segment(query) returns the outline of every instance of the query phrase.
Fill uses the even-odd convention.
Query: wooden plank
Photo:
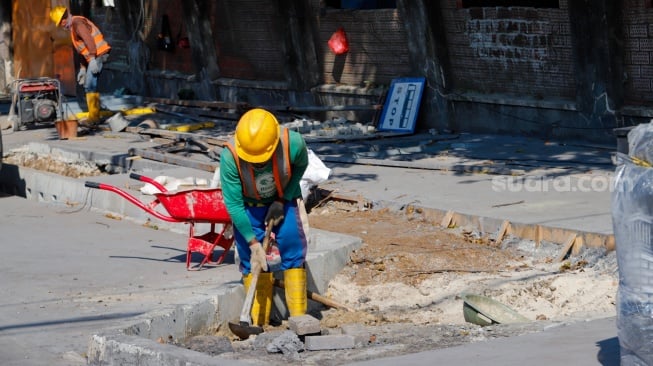
[[[556,261],[559,262],[563,261],[567,256],[570,250],[574,244],[576,240],[577,235],[575,233],[571,233],[564,244],[563,248],[561,252]]]
[[[218,101],[207,101],[185,100],[180,100],[164,98],[157,98],[149,97],[143,99],[147,102],[184,106],[193,107],[207,108],[228,109],[234,109],[238,111],[242,111],[249,108],[249,104],[240,102],[238,103]]]
[[[177,141],[178,140],[188,139],[192,139],[204,142],[211,145],[220,146],[224,145],[229,139],[219,139],[211,137],[207,137],[199,135],[194,133],[178,132],[163,129],[159,129],[136,127],[127,127],[126,130],[127,132],[146,135],[152,136],[156,136]]]
[[[504,220],[498,232],[495,243],[500,244],[504,237],[509,231],[510,227],[510,223],[508,220]]]
[[[384,105],[376,104],[371,104],[369,105],[336,105],[328,106],[330,105],[322,106],[260,106],[260,108],[277,111],[300,112],[309,112],[332,111],[355,111],[378,110],[382,110]]]
[[[210,172],[214,172],[219,167],[219,163],[199,161],[198,160],[186,157],[181,157],[174,154],[158,152],[152,149],[142,149],[130,148],[128,152],[130,156],[153,160],[166,163]]]
[[[540,247],[542,239],[542,235],[543,230],[540,224],[536,226],[535,243],[535,247],[538,248]]]
[[[610,235],[606,237],[604,244],[606,250],[611,251],[616,249],[616,244],[614,235]]]
[[[451,211],[451,210],[447,212],[443,218],[440,225],[444,228],[449,228],[452,223],[453,219],[454,211]]]
[[[158,112],[177,116],[183,118],[193,119],[197,121],[202,121],[206,120],[206,117],[231,120],[237,120],[241,117],[242,113],[235,113],[215,111],[196,108],[191,108],[176,106],[168,107],[170,106],[164,106],[160,104],[155,104],[154,109]]]
[[[583,236],[577,236],[572,247],[572,255],[578,255],[580,252],[584,244],[584,241]]]

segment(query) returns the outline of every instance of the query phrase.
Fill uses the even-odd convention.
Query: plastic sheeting
[[[617,318],[618,334],[621,351],[621,365],[653,365],[653,164],[653,123],[638,125],[628,133],[629,155],[617,152],[617,165],[612,194],[612,215],[619,272],[619,285],[617,297]]]

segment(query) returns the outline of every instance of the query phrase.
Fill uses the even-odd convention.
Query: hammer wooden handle
[[[308,298],[315,301],[332,308],[340,309],[352,312],[353,310],[345,306],[323,296],[315,293],[307,289],[307,294]],[[274,279],[274,285],[280,288],[285,288],[285,285],[283,281],[278,279]]]

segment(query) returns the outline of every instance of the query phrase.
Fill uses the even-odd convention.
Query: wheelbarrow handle
[[[144,176],[131,172],[129,176],[132,180],[133,179],[141,181],[141,178]]]
[[[161,184],[155,180],[146,176],[140,175],[132,172],[131,174],[130,172],[130,178],[143,182],[151,184],[157,188],[160,192],[167,192],[167,189]]]
[[[86,181],[85,184],[86,187],[104,190],[112,192],[117,194],[121,196],[133,204],[154,216],[155,217],[164,221],[173,222],[177,223],[180,222],[184,222],[186,221],[167,215],[163,214],[155,210],[154,208],[159,202],[158,198],[154,201],[147,205],[142,202],[135,197],[117,187],[108,184]]]
[[[85,183],[85,187],[97,189],[101,189],[101,186],[100,188],[101,183],[96,182],[86,181]]]

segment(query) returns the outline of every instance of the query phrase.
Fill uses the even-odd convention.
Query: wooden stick
[[[353,313],[353,310],[345,306],[325,297],[315,293],[307,289],[307,294],[308,298],[315,301],[332,308],[340,309],[348,311]],[[283,281],[278,279],[274,279],[274,285],[280,288],[285,289],[285,285]]]
[[[574,232],[568,236],[568,237],[563,247],[563,249],[559,256],[558,255],[557,261],[560,262],[564,260],[567,256],[570,250],[574,244],[577,236]]]
[[[504,270],[497,270],[491,269],[487,270],[479,269],[475,269],[453,268],[441,268],[443,269],[421,270],[411,271],[405,276],[411,277],[419,275],[452,272],[475,273],[494,273],[509,272]]]

